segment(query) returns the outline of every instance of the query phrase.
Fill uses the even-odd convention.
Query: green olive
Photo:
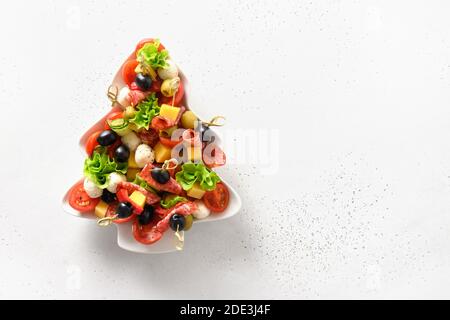
[[[181,81],[179,77],[174,77],[176,78],[168,79],[164,80],[161,86],[161,92],[164,96],[168,97],[172,97],[178,89],[180,85],[180,81]]]
[[[198,119],[197,117],[192,111],[188,110],[182,114],[181,121],[182,126],[187,129],[194,129],[195,127],[196,121],[198,121]]]
[[[192,227],[193,223],[194,220],[193,215],[187,215],[189,216],[185,216],[185,224],[184,231],[186,231],[190,229]]]
[[[133,118],[135,116],[136,112],[135,108],[133,106],[130,106],[126,107],[124,114],[124,117],[127,119]]]

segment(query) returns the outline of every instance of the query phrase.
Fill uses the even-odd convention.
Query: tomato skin
[[[173,102],[173,106],[179,106],[184,96],[184,88],[183,83],[184,82],[180,81],[180,85],[175,95],[175,100],[173,97],[169,97],[163,96],[161,93],[161,96],[158,101],[160,101],[160,104],[165,104],[172,105],[172,100]]]
[[[108,121],[114,120],[116,119],[123,118],[123,111],[117,111],[112,113],[106,118],[104,128],[105,130],[109,130],[110,128]]]
[[[147,38],[140,41],[139,42],[136,47],[134,54],[136,56],[138,51],[147,43],[151,43],[155,41],[154,40],[153,38]],[[162,45],[161,42],[158,48],[158,51],[161,51],[165,49],[164,45]]]
[[[74,209],[82,213],[89,212],[93,211],[100,200],[100,198],[93,199],[88,196],[85,190],[83,185],[83,181],[79,181],[78,183],[73,186],[69,192],[69,205]]]
[[[206,207],[215,213],[220,213],[224,211],[227,207],[229,202],[229,192],[227,187],[222,183],[217,183],[216,187],[214,190],[206,192],[203,197],[203,201]]]
[[[98,132],[94,132],[87,140],[86,145],[86,153],[90,156],[91,156],[95,148],[99,145],[97,141],[97,137],[100,135],[101,131],[96,131]]]
[[[133,222],[132,229],[132,231],[133,235],[136,240],[137,241],[143,244],[148,245],[156,242],[161,239],[161,238],[163,234],[159,231],[154,228],[155,224],[156,226],[157,221],[153,221],[151,222],[147,225],[140,225],[137,219]]]
[[[122,78],[125,83],[129,86],[134,82],[136,75],[136,74],[135,70],[138,65],[138,61],[134,59],[130,59],[125,62],[122,67]]]

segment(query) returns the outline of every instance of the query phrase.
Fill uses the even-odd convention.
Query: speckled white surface
[[[0,57],[0,102],[3,111],[0,172],[4,183],[0,200],[0,298],[85,298],[89,299],[150,298],[450,298],[450,107],[450,63],[449,4],[444,1],[257,1],[104,1],[54,1],[15,1],[3,6],[0,15],[2,46]],[[104,92],[119,64],[140,37],[160,36],[199,92],[198,101],[209,115],[226,114],[228,130],[249,127],[262,131],[272,130],[279,138],[273,146],[277,170],[260,170],[258,163],[232,163],[220,173],[239,191],[243,201],[243,210],[231,220],[196,226],[196,232],[187,236],[186,250],[179,254],[148,256],[129,253],[117,247],[115,229],[100,229],[89,221],[64,215],[59,202],[66,189],[80,177],[83,159],[77,145],[80,134],[109,108]],[[241,143],[230,141],[229,149]]]

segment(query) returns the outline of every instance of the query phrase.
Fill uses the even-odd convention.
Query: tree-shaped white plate
[[[117,228],[117,242],[120,247],[126,250],[134,252],[150,254],[161,253],[176,251],[174,240],[175,236],[173,230],[168,230],[158,242],[150,245],[145,245],[136,241],[133,236],[131,222],[122,224],[114,224]],[[195,224],[203,222],[209,222],[221,220],[229,218],[235,215],[241,209],[241,199],[235,190],[227,183],[222,178],[222,182],[228,187],[230,194],[229,204],[227,208],[223,213],[217,214],[212,214],[205,219],[201,220],[195,220],[193,227],[185,234],[196,232]],[[79,147],[84,155],[86,142],[89,136],[96,131],[102,130],[107,116],[111,113],[119,110],[119,107],[114,107],[100,120],[84,133],[79,142]],[[68,202],[69,190],[63,198],[63,207],[66,212],[75,216],[94,220],[97,218],[91,213],[81,213],[73,209]],[[197,113],[195,109],[193,110],[189,104],[189,100],[190,90],[189,83],[180,69],[180,77],[183,83],[185,92],[183,100],[184,105],[201,117],[201,114]],[[117,86],[120,90],[125,84],[122,79],[120,67],[112,82],[112,86]],[[215,131],[216,143],[221,144],[220,137]],[[186,243],[188,246],[188,237]]]

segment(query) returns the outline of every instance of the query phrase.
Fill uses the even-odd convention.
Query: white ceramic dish
[[[135,240],[132,234],[131,222],[123,224],[114,224],[117,228],[117,242],[120,247],[126,250],[139,253],[154,254],[176,251],[174,243],[174,232],[170,229],[163,235],[162,239],[155,243],[150,245],[143,245]],[[205,219],[195,221],[192,229],[185,233],[186,243],[185,245],[189,245],[189,234],[196,231],[195,225],[199,223],[216,221],[226,219],[235,215],[241,209],[241,200],[239,196],[233,188],[229,184],[222,180],[226,185],[230,192],[230,198],[228,207],[222,214],[212,214]],[[83,134],[79,142],[79,147],[84,155],[85,145],[89,136],[94,132],[102,129],[106,118],[110,113],[119,110],[114,106],[106,115]],[[63,198],[63,209],[68,213],[75,216],[95,220],[94,214],[82,214],[71,207],[68,203],[68,191]],[[184,74],[180,71],[180,76],[182,79],[185,91],[184,100],[184,105],[188,107],[195,112],[201,117],[199,113],[190,107],[189,102],[190,89],[189,84]],[[121,75],[120,67],[111,84],[120,88],[124,86]],[[216,134],[217,138],[216,142],[220,145],[220,136]]]

